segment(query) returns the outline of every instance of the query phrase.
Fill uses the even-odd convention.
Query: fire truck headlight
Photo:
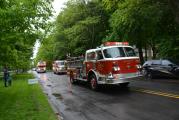
[[[141,69],[143,67],[140,65],[136,65],[137,69]]]
[[[112,74],[113,73],[109,73],[107,76],[108,79],[113,79],[114,78]]]
[[[113,71],[120,71],[120,67],[118,66],[114,66],[113,69]]]
[[[99,77],[99,81],[105,81],[107,79],[104,77]]]

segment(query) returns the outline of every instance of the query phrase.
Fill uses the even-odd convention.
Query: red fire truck
[[[45,73],[46,71],[46,62],[44,61],[39,61],[37,64],[36,72],[37,71],[39,73]]]
[[[106,42],[98,48],[94,49],[87,50],[85,54],[85,57],[74,57],[70,58],[67,60],[68,74],[70,78],[71,83],[74,83],[79,80],[86,81],[90,83],[91,89],[96,90],[98,89],[99,84],[119,84],[124,87],[127,87],[131,79],[137,78],[142,76],[140,72],[141,67],[139,59],[139,57],[137,57],[135,52],[133,48],[127,44],[129,43],[127,42]]]
[[[52,63],[52,67],[54,74],[65,73],[66,73],[66,69],[65,62],[64,60],[57,60]]]

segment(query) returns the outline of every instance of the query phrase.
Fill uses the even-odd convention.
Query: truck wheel
[[[148,72],[146,76],[147,81],[148,80],[150,80],[154,77],[153,76],[151,72]]]
[[[97,80],[95,75],[93,75],[95,74],[91,75],[90,79],[90,83],[91,89],[96,91],[97,89],[98,91],[98,85]]]
[[[77,82],[74,80],[74,76],[72,72],[70,74],[70,82],[71,84],[75,84]]]
[[[153,79],[153,74],[150,72],[148,75],[149,79]]]

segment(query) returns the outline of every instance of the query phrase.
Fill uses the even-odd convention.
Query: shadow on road
[[[78,83],[73,84],[73,85],[87,89],[93,92],[100,93],[101,93],[114,96],[115,95],[126,95],[131,94],[132,91],[130,89],[130,84],[129,87],[122,87],[119,85],[100,85],[98,90],[96,91],[91,90],[90,85],[88,83],[81,81],[76,82]]]

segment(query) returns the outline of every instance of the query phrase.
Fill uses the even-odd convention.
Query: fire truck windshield
[[[107,48],[103,50],[103,51],[105,58],[112,58],[123,57],[127,57],[136,56],[136,55],[133,49],[129,47],[114,47],[110,48]]]
[[[39,64],[45,64],[45,62],[44,61],[40,61]]]
[[[64,65],[64,62],[60,62],[56,63],[59,65]]]
[[[137,55],[136,54],[133,48],[129,47],[124,47],[124,49],[128,57],[132,57]]]

